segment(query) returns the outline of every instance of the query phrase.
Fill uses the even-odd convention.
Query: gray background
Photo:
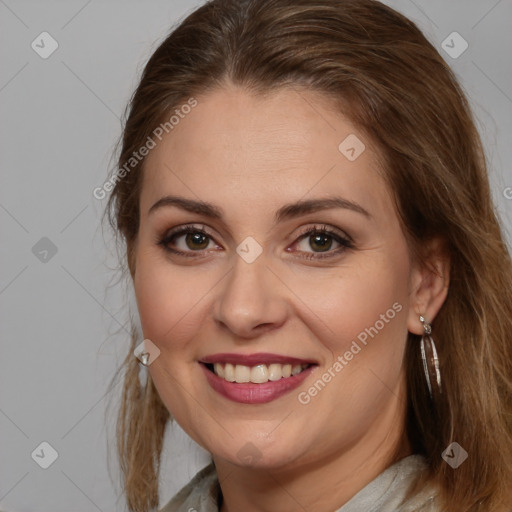
[[[172,25],[201,2],[181,0],[123,1],[46,1],[0,0],[0,146],[2,181],[0,192],[0,327],[1,331],[0,384],[0,509],[11,511],[65,512],[125,510],[114,456],[109,477],[106,436],[111,435],[118,394],[106,396],[107,385],[126,352],[129,304],[133,304],[131,293],[115,283],[116,254],[108,232],[98,226],[105,203],[92,197],[93,188],[103,185],[111,161],[110,156],[121,129],[119,120],[145,62]],[[486,148],[497,209],[509,233],[512,222],[512,86],[512,0],[399,0],[386,2],[416,21],[457,73],[471,101]],[[208,459],[180,430],[172,428],[167,437],[162,470],[161,497],[164,504]],[[455,60],[442,49],[442,42],[455,30],[470,44],[467,50]],[[59,453],[49,469],[42,469],[30,455],[45,440]],[[59,48],[45,60],[30,47],[45,30],[58,42]],[[38,460],[48,459],[50,451],[44,449]]]

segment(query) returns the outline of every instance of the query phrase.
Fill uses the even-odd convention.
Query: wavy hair
[[[391,192],[411,254],[420,262],[425,262],[424,243],[435,236],[443,240],[451,262],[449,294],[433,323],[443,381],[443,393],[431,402],[423,375],[418,336],[410,333],[407,343],[408,413],[406,431],[415,452],[425,456],[429,471],[420,484],[431,482],[438,486],[443,510],[463,512],[503,512],[512,501],[512,265],[500,223],[494,212],[483,148],[467,99],[452,70],[414,23],[399,13],[375,0],[212,0],[199,7],[178,24],[150,57],[126,111],[117,168],[122,169],[158,126],[189,99],[230,82],[256,94],[287,87],[319,92],[370,139],[382,157],[382,171]],[[158,506],[158,478],[165,428],[170,417],[149,375],[143,386],[139,379],[139,362],[132,354],[138,340],[134,331],[128,355],[112,381],[123,375],[123,392],[117,422],[117,449],[127,502],[131,512],[141,512]],[[143,158],[121,177],[113,173],[115,183],[107,208],[110,224],[120,237],[131,277],[135,268],[133,249],[139,226],[139,202],[144,164]],[[455,440],[470,454],[468,458],[456,471],[443,461],[440,454]]]

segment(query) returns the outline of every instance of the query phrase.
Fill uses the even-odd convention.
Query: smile
[[[304,381],[317,365],[316,362],[272,354],[254,354],[249,356],[234,354],[219,354],[207,357],[199,361],[207,380],[212,389],[224,397],[236,402],[250,404],[258,404],[270,402],[295,389]]]
[[[209,370],[214,372],[219,377],[228,382],[245,383],[251,382],[257,384],[265,383],[270,381],[274,382],[284,378],[288,378],[299,374],[310,366],[309,364],[296,365],[275,363],[267,365],[265,364],[259,364],[251,367],[243,365],[227,363],[224,364],[218,363],[206,365]]]

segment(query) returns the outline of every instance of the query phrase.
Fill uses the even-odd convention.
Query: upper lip
[[[203,357],[199,362],[208,364],[223,363],[228,363],[236,365],[254,366],[260,364],[318,364],[312,360],[304,359],[277,354],[267,353],[241,354],[231,353],[219,353]]]

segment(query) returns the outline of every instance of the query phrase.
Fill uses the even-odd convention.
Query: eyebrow
[[[340,208],[353,211],[371,219],[372,215],[360,205],[354,202],[338,196],[306,200],[303,200],[285,205],[276,212],[274,219],[275,223],[303,215],[327,209]],[[224,211],[213,204],[198,200],[194,200],[177,196],[164,196],[152,205],[148,212],[148,215],[163,207],[177,207],[187,211],[205,216],[214,219],[222,220]]]

